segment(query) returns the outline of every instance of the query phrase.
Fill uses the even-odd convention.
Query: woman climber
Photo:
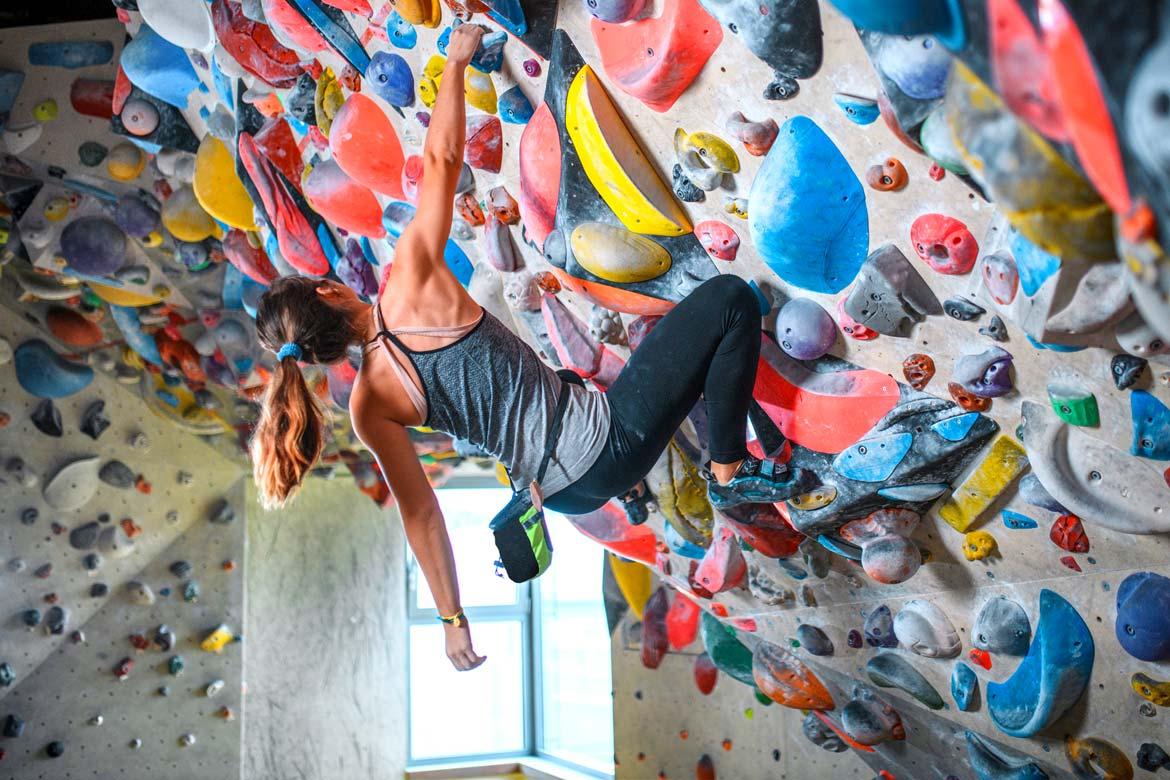
[[[340,282],[296,276],[277,279],[261,299],[256,320],[260,341],[279,358],[252,442],[255,478],[267,507],[281,506],[295,493],[321,453],[327,433],[322,410],[297,364],[331,364],[345,359],[348,347],[361,344],[365,353],[348,405],[355,433],[375,455],[395,496],[406,534],[444,622],[447,655],[458,670],[476,669],[485,659],[474,652],[468,622],[463,615],[450,540],[439,505],[419,463],[406,428],[424,425],[468,441],[504,464],[514,485],[533,483],[548,443],[553,454],[539,489],[546,507],[569,515],[592,511],[619,495],[636,522],[648,496],[643,480],[700,396],[705,400],[710,432],[709,497],[716,508],[742,503],[781,501],[809,489],[812,475],[749,455],[746,445],[746,423],[759,353],[761,317],[754,291],[736,275],[717,276],[698,287],[653,328],[606,393],[593,392],[547,367],[529,346],[473,301],[444,262],[465,141],[464,74],[484,30],[467,23],[455,28],[424,148],[424,169],[417,213],[399,239],[381,297],[370,306]],[[559,436],[548,442],[561,387],[568,391]]]

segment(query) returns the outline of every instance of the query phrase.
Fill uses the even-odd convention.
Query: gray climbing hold
[[[906,659],[893,653],[883,652],[873,657],[866,665],[866,672],[872,682],[881,687],[901,689],[929,708],[936,710],[944,708],[944,702],[939,693],[922,674],[915,669]]]
[[[31,608],[21,612],[21,619],[26,628],[33,629],[37,627],[41,624],[42,615],[39,609]]]
[[[39,518],[40,514],[38,510],[34,507],[29,507],[21,511],[20,519],[22,524],[26,526],[30,526],[35,524]]]
[[[141,606],[148,606],[154,604],[156,599],[154,592],[147,584],[137,581],[132,581],[127,583],[125,589],[128,600],[132,603]]]
[[[49,610],[45,617],[45,622],[46,628],[50,634],[57,635],[63,635],[67,626],[68,618],[67,612],[60,606],[53,606]]]
[[[815,656],[831,656],[834,651],[833,643],[824,631],[818,627],[805,624],[801,624],[797,629],[797,639],[803,648]]]
[[[1118,390],[1126,390],[1133,386],[1138,380],[1149,362],[1143,358],[1127,354],[1118,354],[1111,359],[1111,374]]]
[[[802,732],[809,741],[827,751],[837,753],[843,752],[848,748],[843,740],[831,729],[819,720],[813,712],[809,712],[802,722]]]
[[[950,683],[952,696],[961,711],[972,711],[977,708],[978,679],[972,669],[965,662],[958,662],[953,669]]]
[[[97,400],[90,404],[82,416],[80,424],[80,430],[92,439],[97,440],[111,423],[104,413],[105,405],[104,400]]]
[[[984,604],[976,618],[972,630],[972,645],[977,648],[995,654],[1005,654],[1015,656],[1022,656],[1026,654],[1031,642],[1031,626],[1026,611],[1019,603],[998,595]]]
[[[3,730],[3,736],[9,738],[18,738],[22,736],[25,728],[25,721],[16,714],[9,714],[5,720]]]
[[[102,598],[108,595],[109,589],[108,585],[99,582],[92,585],[90,589],[90,596],[93,598]]]
[[[942,314],[943,308],[929,286],[903,253],[894,244],[885,244],[870,253],[857,276],[856,281],[844,304],[845,312],[859,324],[886,335],[901,337],[908,336],[914,325],[924,320],[926,316]]]
[[[16,679],[15,672],[12,666],[8,662],[0,663],[0,687],[10,687]]]
[[[831,562],[830,554],[823,546],[814,539],[809,538],[802,541],[799,548],[804,561],[812,575],[818,579],[824,579],[829,573]]]
[[[187,560],[177,560],[170,565],[169,570],[174,576],[180,579],[185,579],[191,572],[193,567]]]
[[[119,523],[103,528],[98,540],[98,549],[103,553],[115,559],[124,557],[132,551],[135,543],[125,532]]]
[[[1004,342],[1008,340],[1008,332],[1005,324],[999,315],[993,315],[988,324],[979,328],[979,333],[989,337],[998,342]]]
[[[205,695],[209,698],[215,697],[225,686],[225,682],[221,679],[216,679],[207,685],[204,690]]]
[[[90,550],[96,545],[101,531],[100,525],[95,521],[81,525],[70,532],[69,540],[70,544],[74,549],[81,550]]]
[[[1170,755],[1159,745],[1155,743],[1143,743],[1138,750],[1137,759],[1138,766],[1142,769],[1149,772],[1155,772],[1161,768],[1165,768],[1170,769]]]
[[[1038,477],[1034,474],[1027,474],[1019,481],[1019,494],[1022,500],[1031,505],[1061,514],[1069,514],[1068,510],[1054,498],[1048,492],[1040,482]]]
[[[125,489],[133,487],[136,478],[134,472],[122,462],[116,459],[109,461],[103,466],[98,474],[99,479],[103,482],[116,488]]]
[[[209,522],[216,524],[229,524],[233,522],[235,518],[235,511],[227,499],[219,499],[212,508],[209,514]]]
[[[108,149],[100,143],[88,141],[81,144],[78,149],[79,162],[86,167],[95,167],[101,164],[105,159],[108,153]]]
[[[46,481],[43,491],[43,497],[52,508],[63,511],[75,510],[85,505],[93,496],[97,489],[98,481],[98,469],[99,457],[89,456],[76,459],[62,466],[51,479]]]
[[[865,620],[863,629],[867,642],[873,647],[897,647],[898,640],[894,632],[892,611],[884,604],[873,609]]]
[[[176,641],[174,632],[166,625],[162,624],[156,629],[154,637],[154,642],[158,649],[163,652],[169,652],[174,648]]]
[[[83,557],[82,562],[83,567],[88,571],[95,571],[99,569],[103,562],[102,556],[96,552],[94,553],[90,553]]]
[[[63,425],[60,413],[52,399],[45,398],[34,409],[30,416],[35,427],[45,435],[57,438],[63,436]]]
[[[19,457],[13,457],[8,460],[5,467],[9,480],[22,487],[28,489],[35,488],[39,482],[39,478],[35,472]]]
[[[900,643],[908,647],[916,654],[932,658],[949,658],[957,656],[961,649],[961,642],[951,622],[939,607],[928,601],[915,599],[907,602],[898,613],[893,622],[894,633]]]
[[[1029,758],[1014,758],[1006,756],[996,749],[980,735],[971,731],[965,731],[969,764],[979,780],[1046,780],[1050,776]]]
[[[902,721],[896,710],[884,702],[871,690],[863,686],[856,686],[853,691],[853,698],[841,711],[841,726],[851,739],[863,745],[872,746],[895,740],[903,740],[906,736]]]
[[[943,304],[943,310],[948,316],[961,321],[970,321],[975,320],[982,316],[986,311],[984,308],[965,298],[959,297],[954,297],[946,300]]]

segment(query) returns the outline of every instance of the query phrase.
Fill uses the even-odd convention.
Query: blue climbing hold
[[[932,35],[953,51],[960,51],[966,46],[967,34],[963,3],[959,0],[884,0],[877,2],[870,0],[832,0],[833,4],[859,28],[901,36]]]
[[[1134,390],[1131,394],[1131,410],[1133,429],[1133,438],[1131,448],[1132,454],[1146,458],[1163,461],[1170,460],[1170,409],[1150,393],[1143,390]]]
[[[989,683],[987,687],[988,710],[992,720],[1003,732],[1011,736],[1029,738],[1051,725],[1076,703],[1088,685],[1094,661],[1095,651],[1093,639],[1088,627],[1072,605],[1054,591],[1043,589],[1040,595],[1040,610],[1033,640],[1026,656],[1009,679],[1002,683]]]
[[[887,35],[880,38],[872,52],[875,67],[909,97],[918,100],[934,100],[944,96],[953,58],[950,53],[929,36],[908,37]]]
[[[398,12],[394,10],[388,18],[385,24],[385,29],[390,43],[397,48],[406,49],[413,49],[417,43],[417,32],[414,27],[403,18]]]
[[[414,206],[408,203],[399,201],[393,201],[386,206],[383,212],[383,225],[392,237],[398,238],[415,215],[416,211]],[[450,269],[463,286],[467,286],[471,278],[473,267],[466,254],[454,240],[448,239],[444,251],[444,259]]]
[[[949,483],[922,483],[916,484],[887,487],[878,489],[878,495],[889,500],[913,503],[927,501],[932,501],[951,489]]]
[[[164,365],[155,340],[152,336],[143,331],[138,311],[134,308],[110,305],[111,317],[126,341],[126,345],[146,361],[160,367]]]
[[[952,696],[961,711],[972,711],[977,707],[978,679],[973,671],[966,663],[959,661],[953,669],[950,683]]]
[[[316,0],[288,0],[300,13],[321,35],[326,42],[360,74],[364,76],[370,62],[370,57],[348,23],[343,14],[339,14],[336,18],[325,10]]]
[[[221,102],[228,108],[234,110],[235,105],[234,96],[234,79],[226,74],[220,66],[217,56],[211,56],[210,67],[215,88]]]
[[[28,51],[29,63],[36,66],[59,67],[74,69],[107,64],[113,60],[114,46],[110,41],[56,41],[30,44]]]
[[[1170,660],[1170,578],[1151,572],[1139,572],[1126,577],[1118,588],[1115,630],[1118,641],[1128,654],[1143,661],[1157,662]]]
[[[190,62],[185,50],[171,43],[143,24],[134,38],[127,43],[122,52],[119,63],[131,83],[150,95],[181,110],[186,109],[189,97],[194,92],[198,92],[201,82]]]
[[[848,162],[830,138],[807,116],[795,116],[785,123],[753,182],[749,204],[749,226],[752,240],[769,268],[788,284],[821,293],[838,293],[851,284],[868,255],[869,229],[864,189]]]
[[[967,752],[970,765],[979,780],[1047,780],[1049,775],[1029,758],[1010,758],[995,750],[980,734],[966,730]]]
[[[863,126],[871,124],[880,117],[880,109],[876,100],[843,93],[835,93],[834,102],[851,122]]]
[[[528,98],[521,89],[519,85],[515,85],[499,95],[497,107],[500,117],[505,123],[514,124],[526,124],[534,114],[534,109]]]
[[[509,32],[518,37],[523,36],[529,31],[525,15],[519,0],[483,0],[489,8],[488,15],[494,21]]]
[[[27,393],[40,398],[63,398],[81,391],[91,383],[95,374],[89,366],[70,361],[58,354],[42,339],[32,339],[21,344],[14,352],[14,364],[19,384]]]
[[[835,537],[824,534],[820,534],[817,538],[818,543],[827,550],[833,553],[854,561],[861,561],[862,557],[862,548],[858,546]]]
[[[0,133],[4,130],[12,109],[20,92],[25,76],[22,72],[12,70],[0,69]]]
[[[974,412],[947,418],[935,423],[930,428],[948,442],[958,442],[964,440],[981,415]]]
[[[485,32],[470,63],[473,68],[486,73],[496,72],[501,69],[504,57],[503,49],[508,37],[508,33],[501,31]],[[451,33],[453,29],[463,23],[457,19],[453,25],[446,28],[437,39],[436,44],[441,54],[446,55]]]
[[[667,544],[671,550],[678,554],[691,559],[700,560],[704,557],[705,553],[704,549],[688,541],[687,542],[668,520],[665,524],[664,537]]]
[[[839,474],[847,478],[864,482],[883,482],[891,476],[910,450],[913,439],[913,433],[905,432],[878,436],[862,440],[841,452],[833,461],[833,468]]]
[[[1003,510],[1001,513],[1004,525],[1008,528],[1015,530],[1020,530],[1033,529],[1038,527],[1038,522],[1022,514],[1009,510]]]
[[[1021,290],[1029,297],[1034,297],[1046,280],[1059,271],[1061,264],[1060,258],[1047,252],[1031,242],[1021,234],[1013,230],[1010,235],[1009,246],[1018,271]]]
[[[376,95],[392,105],[402,107],[414,106],[414,97],[415,83],[413,73],[409,64],[402,56],[392,52],[378,51],[373,56],[366,74],[365,81]]]

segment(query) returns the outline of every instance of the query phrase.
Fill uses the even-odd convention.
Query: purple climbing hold
[[[883,604],[875,608],[865,620],[864,629],[867,642],[873,647],[896,647],[898,643],[893,627],[893,616],[889,607]]]
[[[856,629],[851,629],[847,635],[847,643],[850,648],[857,649],[861,648],[863,645],[863,638],[861,632]]]
[[[116,224],[128,234],[140,239],[145,238],[159,227],[160,221],[160,214],[157,208],[147,202],[145,198],[135,193],[127,193],[118,200],[114,216]]]
[[[1011,367],[1013,356],[1002,348],[993,346],[981,353],[974,355],[962,355],[956,362],[954,373],[954,381],[958,383],[968,392],[983,398],[993,398],[1003,396],[1012,390]]]
[[[81,217],[66,226],[60,237],[61,250],[72,271],[89,276],[103,276],[113,273],[122,267],[126,260],[127,240],[125,232],[113,221],[100,217]]]
[[[794,298],[783,305],[776,319],[776,332],[781,348],[792,357],[801,360],[815,360],[825,355],[837,340],[837,327],[831,315],[815,301],[807,298]]]

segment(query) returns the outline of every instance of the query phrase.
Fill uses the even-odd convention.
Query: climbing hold
[[[23,735],[25,727],[25,721],[17,715],[10,713],[5,720],[2,734],[8,738],[19,738]]]
[[[89,550],[96,546],[101,527],[97,522],[90,522],[77,527],[70,532],[69,539],[70,544],[74,549],[81,550]]]
[[[1118,389],[1125,390],[1135,385],[1149,363],[1143,358],[1127,354],[1118,354],[1111,359],[1111,374]]]
[[[1150,459],[1163,461],[1170,460],[1170,409],[1153,395],[1143,390],[1134,390],[1130,396],[1133,436],[1130,452],[1134,455]]]
[[[101,276],[113,273],[123,266],[126,260],[127,242],[125,233],[111,220],[100,217],[82,217],[68,224],[61,234],[61,251],[72,271],[89,276]]]
[[[719,671],[706,652],[696,655],[693,670],[693,676],[696,686],[703,695],[709,695],[714,689],[717,682]]]
[[[831,656],[834,651],[833,643],[824,631],[818,627],[802,623],[797,629],[797,638],[801,646],[813,656]]]
[[[943,305],[943,310],[948,316],[961,321],[970,321],[980,318],[986,311],[984,308],[965,298],[959,297],[954,297],[946,300]]]
[[[944,215],[932,213],[919,216],[911,226],[911,241],[919,257],[936,271],[946,274],[959,275],[969,273],[978,257],[978,243],[965,224],[958,220]]]
[[[55,338],[67,345],[75,347],[92,347],[104,341],[104,334],[99,326],[75,310],[62,307],[52,306],[45,315],[45,324]]]
[[[1155,743],[1143,743],[1138,750],[1137,761],[1139,767],[1149,772],[1155,772],[1161,768],[1170,768],[1170,755],[1159,745]]]
[[[938,692],[923,675],[901,656],[892,653],[884,652],[876,655],[866,663],[866,673],[872,682],[880,687],[901,689],[929,708],[936,710],[944,708],[945,704]]]
[[[1081,376],[1072,369],[1062,366],[1057,366],[1051,371],[1047,386],[1048,396],[1053,409],[1062,420],[1073,425],[1094,427],[1098,425],[1100,420],[1096,399]]]
[[[863,439],[856,444],[845,449],[833,460],[833,469],[839,474],[849,479],[866,482],[884,482],[891,476],[910,450],[913,440],[913,434],[908,432],[883,434]]]
[[[1087,780],[1132,780],[1134,776],[1133,766],[1123,751],[1114,745],[1102,739],[1092,737],[1079,739],[1068,736],[1065,740],[1065,748],[1066,756],[1077,777]]]
[[[1163,682],[1157,681],[1142,673],[1135,673],[1131,678],[1131,686],[1138,695],[1159,706],[1170,706],[1170,682]]]
[[[256,225],[253,213],[255,207],[237,172],[236,161],[226,145],[209,133],[200,144],[195,160],[195,168],[192,186],[194,194],[202,208],[215,219],[232,227],[244,230],[256,230]]]
[[[414,94],[415,88],[414,77],[409,64],[405,59],[396,53],[380,51],[373,55],[365,76],[366,82],[377,96],[394,106],[409,107],[414,105]]]
[[[111,150],[106,158],[107,172],[114,180],[124,182],[132,181],[138,177],[146,166],[147,158],[141,149],[131,143],[120,143]]]
[[[695,233],[703,247],[709,255],[720,260],[733,261],[736,257],[740,243],[739,237],[735,230],[725,223],[717,220],[709,220],[696,224]]]
[[[574,258],[588,272],[602,279],[620,283],[633,283],[652,280],[670,271],[671,257],[666,249],[654,241],[617,226],[600,223],[585,222],[578,225],[572,232],[570,242]]]
[[[799,360],[815,360],[827,354],[837,340],[837,328],[830,314],[810,298],[793,298],[784,304],[777,316],[775,327],[780,346],[786,353]]]
[[[902,190],[908,183],[908,174],[903,164],[896,158],[892,157],[886,159],[883,164],[870,166],[866,172],[866,182],[873,189],[885,192]]]
[[[1059,517],[1053,524],[1050,530],[1050,538],[1057,546],[1070,552],[1079,553],[1087,553],[1090,548],[1090,543],[1080,518],[1070,514],[1066,514]]]
[[[979,780],[1048,780],[1049,776],[1038,764],[1028,758],[1014,758],[1006,756],[993,747],[984,737],[972,731],[965,731],[968,759]]]
[[[1014,530],[1024,530],[1036,528],[1038,525],[1036,521],[1026,516],[1010,510],[1003,510],[1001,514],[1005,526]],[[1020,492],[1022,498],[1024,491],[1024,481],[1029,477],[1025,477],[1020,484]]]
[[[932,658],[951,658],[957,656],[961,649],[961,642],[953,626],[941,609],[931,602],[917,599],[913,599],[906,602],[895,618],[893,624],[895,635],[901,644],[907,646],[916,654]]]
[[[878,333],[856,322],[845,310],[846,298],[839,298],[837,304],[837,319],[838,325],[845,334],[855,339],[865,341],[871,340],[877,337]]]
[[[861,547],[860,561],[863,569],[869,577],[884,584],[894,584],[906,581],[918,571],[923,560],[918,546],[908,538],[917,526],[920,518],[915,512],[903,509],[881,509],[863,518],[852,520],[839,528],[838,533],[842,539]],[[870,617],[882,614],[880,606]]]
[[[820,680],[798,657],[778,646],[766,641],[760,641],[751,657],[751,677],[744,682],[753,684],[771,700],[793,709],[830,710],[836,707],[832,696]],[[703,617],[704,625],[709,618],[705,613]]]
[[[99,458],[95,456],[76,458],[58,469],[54,476],[46,480],[43,490],[44,499],[52,508],[64,511],[78,509],[89,501],[97,490],[98,482],[98,468]]]
[[[903,362],[903,373],[908,383],[915,389],[920,391],[925,389],[935,374],[935,365],[933,360],[930,356],[920,353],[916,353],[907,357]]]
[[[135,479],[135,473],[119,460],[111,460],[102,466],[98,474],[99,479],[107,484],[120,489],[127,489],[133,486]]]
[[[892,244],[884,244],[869,254],[857,275],[857,282],[845,300],[844,310],[857,322],[882,334],[900,337],[908,336],[913,326],[931,314],[942,314],[942,307],[933,292],[902,252]]]
[[[672,190],[675,196],[681,201],[693,203],[705,201],[706,197],[704,190],[691,180],[684,172],[683,167],[679,164],[675,164],[672,169]],[[712,189],[718,185],[712,185]]]
[[[130,581],[125,587],[127,598],[131,603],[141,606],[148,606],[155,603],[156,597],[149,585],[138,581]]]
[[[503,122],[511,124],[524,125],[531,119],[534,114],[535,110],[530,101],[519,85],[515,85],[500,94],[496,107]]]
[[[1118,589],[1115,633],[1124,650],[1132,656],[1145,661],[1158,662],[1170,659],[1170,583],[1170,578],[1151,572],[1138,572],[1125,578]]]
[[[1028,459],[1022,447],[1010,436],[1000,432],[977,466],[939,509],[939,516],[958,531],[965,533],[1015,480],[1028,465]]]
[[[993,653],[1022,656],[1027,653],[1031,639],[1031,627],[1026,613],[1021,605],[1004,597],[1000,596],[987,601],[981,609],[972,628],[972,643],[976,648]]]
[[[1026,738],[1033,736],[1053,723],[1079,699],[1087,686],[1094,661],[1094,643],[1088,628],[1073,606],[1055,592],[1045,589],[1040,593],[1040,611],[1035,634],[1026,656],[1009,679],[1002,683],[990,682],[987,687],[988,710],[993,722],[1007,735]]]
[[[956,360],[953,379],[967,392],[982,398],[993,398],[1005,395],[1012,390],[1011,369],[1013,356],[1002,348],[993,346],[978,354],[964,354]]]
[[[753,156],[763,156],[767,154],[774,142],[779,132],[779,127],[774,119],[770,118],[760,121],[750,121],[740,112],[735,112],[725,121],[725,128],[730,135],[744,144],[746,150]]]
[[[642,639],[641,658],[643,666],[648,669],[657,669],[668,649],[665,620],[669,604],[669,596],[665,587],[660,586],[648,600],[644,609],[642,619]]]
[[[951,690],[952,696],[960,710],[969,712],[976,709],[979,688],[978,679],[969,666],[962,662],[958,662],[953,669],[951,679]]]
[[[969,561],[984,560],[993,555],[997,547],[997,542],[994,536],[985,531],[973,531],[965,534],[963,541],[963,549],[964,557]]]
[[[898,643],[893,627],[893,616],[889,607],[883,604],[871,611],[864,622],[864,632],[868,643],[875,647],[896,647]]]
[[[387,233],[382,223],[382,208],[373,192],[350,178],[333,159],[322,161],[313,166],[303,180],[304,195],[312,207],[331,224],[353,233],[375,239],[383,238]]]
[[[831,139],[809,117],[797,116],[784,123],[778,138],[765,158],[753,182],[750,198],[752,204],[749,221],[752,239],[767,265],[785,282],[814,292],[838,293],[850,284],[866,262],[869,234],[864,190],[848,163]],[[871,323],[847,306],[850,315],[866,326]]]
[[[948,385],[948,390],[953,399],[965,410],[973,412],[980,412],[985,411],[990,408],[991,400],[968,392],[964,387],[956,382],[950,382]]]
[[[979,334],[988,336],[996,341],[1002,342],[1008,339],[1007,329],[1005,324],[999,315],[993,315],[988,325],[979,327]]]
[[[374,191],[396,199],[402,199],[402,169],[405,161],[402,147],[395,129],[381,109],[371,98],[360,93],[350,94],[335,116],[329,132],[330,147],[334,159],[344,172],[354,180]]]
[[[873,691],[863,686],[854,686],[852,699],[840,712],[841,729],[856,743],[866,746],[872,746],[893,740],[902,740],[906,738],[905,728],[897,711],[877,697]]]
[[[981,263],[981,275],[985,287],[995,302],[1003,306],[1010,305],[1015,298],[1019,287],[1019,275],[1015,260],[1009,253],[996,252],[984,257]]]
[[[488,114],[494,114],[497,109],[498,98],[493,81],[489,75],[469,66],[465,71],[465,99],[470,106]]]
[[[737,638],[735,629],[722,623],[710,613],[704,612],[700,621],[700,635],[707,653],[712,661],[718,669],[749,686],[754,685],[752,673],[752,652]]]
[[[163,225],[176,239],[187,242],[198,243],[214,235],[217,227],[212,217],[201,205],[192,187],[187,184],[178,189],[164,202],[161,215]]]
[[[55,120],[58,116],[58,107],[57,102],[53,99],[49,98],[36,104],[33,109],[33,117],[39,122],[47,122]]]
[[[235,637],[231,630],[226,624],[222,624],[210,632],[202,641],[200,645],[201,649],[206,652],[210,652],[221,653],[224,648],[233,641]]]
[[[503,144],[501,123],[497,117],[488,115],[478,115],[467,119],[467,140],[464,159],[473,168],[499,174],[502,163]]]
[[[869,125],[876,121],[881,114],[876,100],[845,93],[837,93],[832,97],[835,103],[850,121],[858,125]]]

